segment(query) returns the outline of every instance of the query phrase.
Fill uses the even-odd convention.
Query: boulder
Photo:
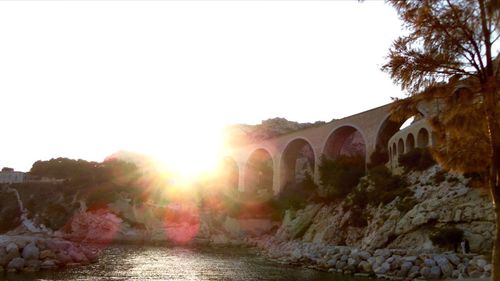
[[[485,272],[491,272],[492,268],[492,264],[488,264],[484,266],[483,269]]]
[[[74,262],[81,263],[88,263],[88,261],[86,257],[78,248],[74,247],[70,247],[68,250],[68,254]]]
[[[56,257],[55,253],[51,250],[44,250],[40,252],[39,258],[43,260],[44,259],[50,258],[54,259]]]
[[[10,261],[7,258],[7,252],[3,246],[0,246],[0,266],[5,266]]]
[[[6,248],[6,254],[5,259],[7,262],[10,261],[15,258],[20,257],[19,250],[18,251],[18,246],[14,243],[9,243]]]
[[[28,271],[38,271],[40,269],[41,261],[33,259],[29,259],[31,260],[25,260],[25,268],[29,268]]]
[[[353,258],[354,257],[349,257],[351,258],[348,258],[347,262],[348,266],[352,266],[357,267],[357,265],[358,265],[360,261],[359,257]]]
[[[347,265],[348,264],[344,261],[338,261],[335,267],[338,270],[343,270]]]
[[[447,254],[446,257],[449,261],[451,263],[455,266],[458,266],[456,265],[460,264],[460,258],[454,253],[450,254]]]
[[[62,240],[57,240],[53,239],[55,240],[50,240],[46,241],[46,245],[48,249],[52,250],[55,252],[60,251],[64,251],[68,249],[68,248],[72,246],[72,243],[68,241]]]
[[[421,267],[413,265],[415,266],[412,266],[408,274],[408,278],[413,279],[419,275],[420,273],[420,268]]]
[[[441,270],[439,266],[432,266],[430,270],[429,279],[440,279],[441,275]]]
[[[376,256],[375,259],[375,264],[381,265],[381,264],[385,262],[385,258],[382,256]]]
[[[371,256],[369,252],[367,251],[360,251],[358,254],[358,256],[364,260],[368,260]]]
[[[452,276],[453,271],[453,267],[445,256],[441,255],[435,255],[433,259],[435,260],[440,269],[442,273],[443,277],[448,278]]]
[[[26,260],[37,260],[39,259],[39,255],[40,253],[38,247],[34,244],[36,243],[30,243],[24,247],[22,253],[22,257]]]
[[[328,268],[336,267],[335,266],[338,260],[335,258],[331,258],[333,259],[328,260],[326,264]]]
[[[52,260],[46,259],[48,260],[44,260],[40,265],[40,268],[43,269],[53,269],[57,268],[56,262],[53,260]]]
[[[413,264],[412,263],[408,261],[404,261],[401,265],[400,272],[399,270],[398,276],[401,277],[406,277],[408,274],[410,270],[413,266]]]
[[[421,268],[420,269],[420,275],[426,279],[430,279],[431,269],[430,267],[425,266]]]
[[[99,257],[99,252],[97,249],[93,249],[88,247],[83,247],[79,249],[85,254],[85,255],[89,262],[94,263],[98,261]]]
[[[380,256],[384,258],[385,259],[389,258],[391,255],[391,253],[389,249],[377,249],[376,251],[375,249],[374,256],[376,257]]]
[[[16,257],[9,262],[7,266],[8,269],[13,269],[19,271],[23,269],[25,265],[25,261],[23,258],[17,257]]]
[[[73,261],[71,257],[64,252],[58,252],[57,254],[56,252],[56,257],[59,262],[59,263],[63,264],[67,264],[72,262]]]
[[[402,257],[402,261],[405,262],[412,262],[412,263],[416,261],[417,260],[417,256],[404,256],[406,257]]]
[[[370,273],[372,271],[372,267],[370,263],[366,261],[362,260],[364,261],[361,261],[358,265],[359,272],[360,271],[364,273]]]
[[[389,272],[391,268],[389,263],[385,262],[380,266],[375,268],[374,269],[374,273],[379,274],[385,274]]]
[[[482,259],[478,259],[476,262],[476,263],[479,267],[483,268],[488,264],[486,260]]]
[[[432,259],[427,258],[425,259],[424,260],[424,265],[427,267],[431,267],[436,265],[436,262]]]

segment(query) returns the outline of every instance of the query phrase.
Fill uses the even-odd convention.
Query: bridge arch
[[[366,157],[367,145],[366,139],[363,133],[360,129],[353,125],[343,125],[335,129],[330,133],[323,146],[323,155],[330,159],[335,159],[342,155],[351,156],[355,156],[357,155],[362,156],[366,163]]]
[[[280,184],[281,182],[280,190],[288,186],[296,183],[305,178],[307,172],[314,178],[315,162],[316,157],[311,142],[304,138],[296,138],[287,143],[281,155],[280,168]]]
[[[389,151],[388,144],[391,137],[401,130],[401,128],[404,123],[414,117],[414,122],[423,118],[427,115],[419,110],[416,114],[411,115],[409,114],[401,120],[396,121],[392,119],[393,113],[389,112],[378,126],[374,151],[378,156],[379,159],[369,159],[372,160],[377,160],[381,163],[372,163],[375,164],[384,164],[388,162],[397,152],[397,150],[393,148],[391,154]]]
[[[404,142],[402,138],[400,138],[398,142],[398,146],[397,144],[398,149],[398,153],[399,155],[404,154],[405,151],[405,147]]]
[[[273,193],[274,163],[272,155],[269,151],[264,148],[257,148],[251,153],[246,162],[244,174],[245,177],[243,191],[249,193],[259,194],[264,193]]]
[[[425,128],[421,128],[418,132],[417,137],[417,145],[419,148],[423,148],[428,146],[429,144],[429,133]]]
[[[415,139],[412,133],[409,133],[406,140],[406,152],[408,152],[412,151],[415,147]]]

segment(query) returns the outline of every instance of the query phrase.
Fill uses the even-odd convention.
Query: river
[[[64,269],[56,271],[43,271],[32,273],[9,273],[0,278],[8,280],[151,280],[221,280],[248,281],[252,280],[265,281],[286,281],[299,280],[303,281],[340,280],[344,281],[351,280],[369,280],[362,278],[355,278],[343,275],[281,265],[268,260],[256,254],[253,250],[240,248],[193,248],[123,245],[113,245],[104,250],[98,263],[85,266]]]

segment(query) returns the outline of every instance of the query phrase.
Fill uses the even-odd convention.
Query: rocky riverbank
[[[488,278],[491,273],[492,265],[488,263],[485,256],[474,254],[459,254],[452,252],[433,253],[428,251],[422,251],[398,249],[379,249],[372,251],[346,246],[336,246],[317,243],[293,241],[283,242],[276,241],[275,237],[270,236],[263,239],[257,239],[249,242],[258,247],[269,258],[285,264],[310,267],[315,269],[332,272],[337,272],[357,276],[369,276],[392,280],[435,279]]]
[[[0,272],[6,271],[9,272],[33,272],[41,270],[46,270],[84,265],[98,261],[99,249],[95,246],[79,244],[58,238],[29,235],[0,235]]]

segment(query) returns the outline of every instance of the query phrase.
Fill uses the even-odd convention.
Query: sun
[[[224,145],[223,128],[216,126],[201,126],[194,130],[188,130],[180,128],[171,128],[170,134],[161,137],[162,142],[155,142],[153,146],[149,150],[151,154],[168,174],[174,177],[172,180],[178,185],[183,186],[188,186],[194,183],[202,177],[209,176],[217,172],[218,165],[223,157]]]

